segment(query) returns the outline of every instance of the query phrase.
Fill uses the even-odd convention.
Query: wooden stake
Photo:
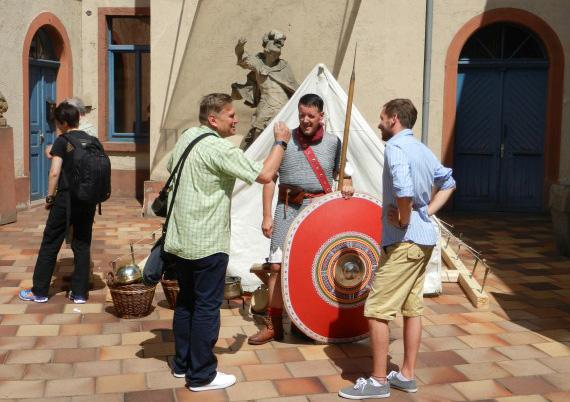
[[[338,184],[337,190],[341,190],[343,186],[344,176],[344,171],[346,163],[346,158],[348,142],[351,117],[351,113],[353,101],[355,78],[355,66],[356,52],[357,44],[355,48],[353,67],[350,81],[348,98],[346,115],[342,148],[340,168]]]

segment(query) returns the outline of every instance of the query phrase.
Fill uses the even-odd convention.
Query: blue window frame
[[[150,116],[150,17],[137,17],[113,16],[107,18],[108,40],[108,67],[109,119],[108,123],[109,141],[122,142],[148,142],[149,138]]]

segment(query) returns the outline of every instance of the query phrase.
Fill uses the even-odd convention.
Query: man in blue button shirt
[[[372,375],[369,379],[360,378],[355,385],[340,390],[338,395],[351,399],[389,397],[390,387],[409,392],[417,392],[417,387],[414,378],[414,369],[421,339],[421,316],[423,312],[423,290],[426,268],[437,240],[437,234],[430,219],[449,199],[455,188],[455,182],[451,175],[451,169],[444,167],[426,146],[414,138],[411,130],[417,118],[417,111],[409,99],[395,99],[385,104],[381,112],[379,128],[386,143],[383,178],[382,254],[365,307],[364,315],[369,319],[369,323],[374,363]],[[404,359],[400,372],[392,372],[386,376],[389,339],[389,322],[395,318],[397,311],[404,315]]]

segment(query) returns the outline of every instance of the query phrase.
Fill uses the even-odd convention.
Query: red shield
[[[363,313],[365,300],[368,294],[372,278],[380,258],[381,220],[382,210],[380,201],[369,195],[358,193],[346,201],[338,191],[321,198],[305,208],[292,224],[285,241],[282,268],[282,287],[285,307],[289,315],[298,328],[311,338],[323,342],[351,342],[368,337],[368,325]]]

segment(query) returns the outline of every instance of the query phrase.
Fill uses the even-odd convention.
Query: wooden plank
[[[459,275],[459,283],[467,295],[470,300],[476,308],[488,308],[489,304],[489,300],[488,297],[479,284],[471,275],[471,273],[465,266],[456,253],[452,249],[450,245],[446,247],[446,243],[442,238],[441,243],[441,254],[444,261],[450,269],[456,269]]]

